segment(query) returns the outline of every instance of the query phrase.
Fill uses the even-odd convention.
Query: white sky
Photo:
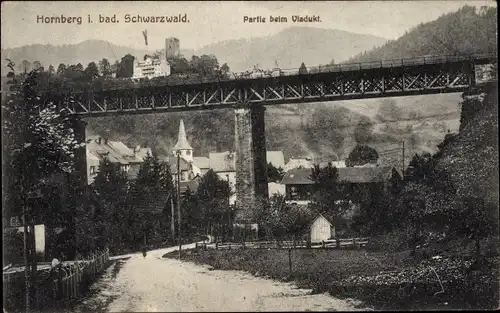
[[[496,6],[496,2],[492,1],[478,0],[474,1],[354,1],[280,2],[228,1],[186,2],[110,1],[100,2],[88,1],[74,2],[68,1],[2,2],[1,19],[2,36],[1,43],[3,49],[33,44],[73,44],[92,39],[106,40],[116,44],[138,48],[145,48],[141,30],[148,29],[149,49],[158,49],[163,48],[165,38],[173,36],[180,39],[181,48],[197,49],[208,44],[230,39],[266,36],[274,34],[286,28],[298,25],[342,30],[375,35],[391,39],[395,39],[411,28],[422,22],[434,20],[443,14],[455,11],[466,4],[479,7],[483,5]],[[191,23],[167,24],[124,24],[124,15],[128,13],[134,15],[166,15],[187,14]],[[37,24],[37,15],[50,16],[61,16],[80,16],[84,19],[82,25],[70,24]],[[250,16],[263,16],[269,19],[269,15],[279,15],[288,17],[289,22],[278,24],[273,23],[251,24],[242,22],[245,15]],[[291,22],[291,15],[320,15],[321,23],[298,24]],[[97,24],[98,14],[112,15],[116,14],[120,24]],[[88,13],[95,20],[93,24],[86,23]]]

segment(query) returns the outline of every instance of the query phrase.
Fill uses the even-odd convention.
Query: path
[[[132,254],[118,274],[115,281],[100,292],[117,296],[108,308],[108,312],[127,312],[204,311],[301,311],[312,310],[316,311],[347,310],[361,310],[355,308],[356,301],[334,299],[326,294],[318,295],[310,295],[310,290],[297,289],[294,285],[256,277],[242,272],[234,271],[211,271],[206,267],[198,266],[192,263],[169,259],[163,259],[162,255],[168,252],[176,250],[176,248],[168,248],[148,252],[145,258],[140,254]]]

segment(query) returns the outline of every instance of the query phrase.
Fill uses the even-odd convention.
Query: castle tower
[[[179,39],[172,37],[165,39],[165,57],[167,58],[179,56],[180,52],[180,43]]]
[[[178,140],[176,144],[173,149],[173,155],[177,157],[177,151],[180,151],[180,157],[189,162],[193,162],[193,148],[192,148],[187,140],[184,124],[182,119],[181,119],[179,127]]]

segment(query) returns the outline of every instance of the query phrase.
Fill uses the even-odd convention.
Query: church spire
[[[193,148],[192,148],[187,140],[184,124],[182,118],[180,121],[178,137],[178,140],[175,146],[174,145],[174,150],[193,150]]]
[[[177,156],[177,153],[180,152],[180,157],[186,161],[189,162],[193,162],[193,148],[192,148],[187,140],[186,134],[183,121],[181,119],[179,127],[178,140],[172,151],[174,156]]]

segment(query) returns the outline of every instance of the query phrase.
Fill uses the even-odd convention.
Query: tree
[[[330,163],[327,166],[322,168],[318,165],[314,165],[311,174],[311,178],[314,182],[313,189],[314,194],[313,197],[313,207],[318,213],[325,212],[331,213],[338,217],[342,216],[345,212],[345,207],[341,205],[337,205],[337,201],[342,199],[341,194],[340,186],[338,182],[338,169]]]
[[[475,255],[477,260],[481,258],[480,240],[498,232],[498,219],[495,215],[495,209],[498,213],[498,206],[492,203],[490,203],[479,197],[464,197],[459,199],[462,204],[459,208],[458,212],[450,212],[449,220],[452,221],[452,230],[458,233],[465,234],[471,239],[475,241]]]
[[[376,164],[379,158],[378,154],[376,150],[368,146],[364,145],[358,145],[350,152],[346,162],[346,166],[350,167],[357,166],[366,165],[364,164],[371,163]]]
[[[129,231],[133,224],[133,213],[129,204],[128,189],[128,181],[125,172],[120,168],[119,164],[112,163],[108,158],[104,158],[100,163],[98,173],[93,182],[92,186],[95,191],[101,207],[103,211],[101,217],[105,222],[105,230],[102,235],[108,243],[113,252],[119,252],[133,244],[133,234],[130,234]]]
[[[111,65],[108,59],[104,58],[99,62],[99,69],[102,76],[106,78],[110,78],[112,73],[112,70]]]
[[[367,116],[362,116],[356,127],[354,131],[354,137],[357,143],[360,144],[365,144],[371,141],[373,133],[373,124],[370,118],[366,117]]]
[[[219,178],[217,174],[213,170],[209,170],[201,179],[197,191],[197,199],[201,205],[200,212],[205,224],[206,233],[209,233],[214,226],[220,230],[227,219],[223,218],[229,213],[229,204],[230,188],[228,182]]]
[[[282,180],[284,176],[285,172],[284,171],[281,167],[277,168],[271,163],[268,163],[268,167],[267,171],[268,175],[268,181],[271,182],[277,182]]]
[[[227,64],[228,63],[224,63],[221,67],[220,69],[222,76],[227,78],[228,77],[229,77],[230,68],[229,67]]]
[[[120,67],[120,62],[118,61],[114,61],[116,62],[112,65],[111,66],[111,70],[112,74],[118,75],[118,71]],[[116,77],[118,77],[117,75]]]
[[[75,66],[75,70],[78,71],[83,72],[84,70],[84,68],[82,64],[80,63],[79,63]]]
[[[34,61],[33,64],[33,70],[37,70],[41,68],[42,66],[40,62],[38,61]]]
[[[191,70],[195,73],[197,73],[203,76],[212,75],[216,74],[219,70],[219,64],[217,58],[213,55],[201,55],[201,57],[195,56],[192,57],[190,64]]]
[[[54,75],[55,71],[55,70],[52,64],[50,65],[49,66],[48,71],[49,75],[52,75],[50,76]]]
[[[97,66],[95,62],[90,62],[87,67],[84,71],[84,75],[86,79],[87,80],[91,81],[99,77],[99,71]]]
[[[179,56],[174,56],[167,59],[171,67],[171,70],[172,74],[186,74],[190,72],[190,63],[186,58]]]
[[[307,68],[304,63],[303,61],[299,69],[299,75],[309,74],[308,73],[308,72]]]
[[[22,70],[23,70],[25,74],[29,72],[30,70],[31,65],[29,61],[25,60],[24,59],[21,63]]]
[[[67,70],[66,65],[61,63],[62,64],[59,64],[57,71],[57,75],[59,76],[63,76],[65,74],[66,70]]]
[[[137,177],[132,187],[133,192],[131,196],[131,202],[138,212],[140,217],[137,221],[135,230],[136,234],[141,229],[146,229],[151,236],[152,241],[159,240],[164,241],[169,229],[167,222],[171,219],[169,211],[158,213],[150,212],[158,208],[151,207],[151,204],[156,205],[161,203],[165,209],[170,198],[175,196],[175,190],[169,165],[161,162],[157,156],[148,153],[140,167]],[[136,238],[142,238],[139,234]],[[154,222],[159,219],[159,223]]]
[[[69,116],[67,110],[58,108],[50,101],[47,105],[35,88],[40,74],[38,71],[31,71],[22,83],[14,79],[13,84],[17,86],[21,84],[20,88],[13,88],[14,92],[8,96],[6,102],[2,107],[3,125],[3,169],[5,188],[5,198],[6,210],[21,216],[20,208],[27,208],[27,221],[35,213],[30,208],[30,199],[34,193],[46,198],[44,191],[47,181],[55,175],[71,176],[74,171],[76,156],[86,144],[78,141],[73,128],[78,121],[76,117]],[[14,63],[9,60],[9,69],[14,73]]]
[[[127,78],[131,77],[133,76],[134,68],[134,63],[135,57],[130,54],[128,54],[123,57],[122,58],[117,69],[117,73],[116,77]]]

